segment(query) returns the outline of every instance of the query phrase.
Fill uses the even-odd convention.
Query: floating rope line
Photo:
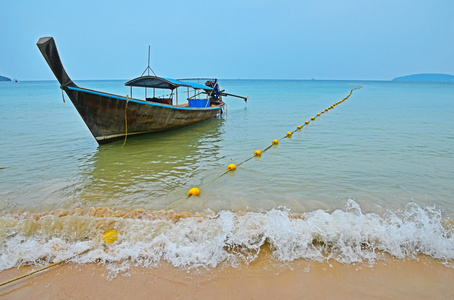
[[[45,270],[63,263],[71,259],[88,252],[88,251],[93,250],[90,248],[85,250],[70,257],[55,263],[53,263],[47,266],[31,272],[2,283],[0,283],[0,287],[18,280],[24,278],[25,278],[34,274]]]
[[[69,260],[86,253],[94,249],[95,248],[88,248],[88,249],[73,255],[72,256],[49,265],[39,269],[23,275],[17,277],[2,283],[0,283],[0,287],[16,281],[20,279],[25,278],[34,274],[45,270],[63,263]],[[118,232],[116,230],[113,230],[106,232],[102,235],[101,239],[104,244],[111,244],[117,241],[118,236]]]
[[[287,138],[288,139],[296,132],[300,130],[304,127],[309,125],[312,120],[313,122],[323,114],[334,108],[336,106],[342,103],[349,98],[352,94],[354,90],[362,89],[363,85],[359,86],[359,87],[352,89],[346,97],[327,108],[319,113],[316,114],[316,116],[311,118],[311,121],[305,121],[304,125],[298,125],[296,130],[291,131],[287,132],[285,136],[279,139],[274,139],[271,145],[262,150],[255,150],[254,155],[244,160],[236,165],[232,164],[229,165],[226,171],[214,178],[210,181],[199,188],[195,187],[190,189],[188,193],[185,197],[178,200],[168,205],[166,209],[171,209],[176,207],[179,203],[188,198],[192,196],[200,196],[200,190],[206,187],[220,178],[232,171],[236,170],[236,167],[241,165],[245,163],[255,157],[261,156],[261,154],[265,152],[274,146],[278,145],[279,141]]]

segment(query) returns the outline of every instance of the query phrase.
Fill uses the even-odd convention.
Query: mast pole
[[[148,73],[148,77],[150,74],[150,47],[151,47],[149,44],[148,55],[148,69],[147,67]]]

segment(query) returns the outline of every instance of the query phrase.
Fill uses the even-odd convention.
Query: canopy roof
[[[185,82],[173,79],[165,78],[154,76],[142,76],[131,80],[125,83],[126,86],[133,86],[151,88],[171,89],[172,90],[180,86],[184,87],[188,87],[196,89],[201,89],[206,90],[211,92],[212,88],[201,84],[189,82]]]

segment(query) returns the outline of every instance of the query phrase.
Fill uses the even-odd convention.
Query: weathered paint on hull
[[[37,45],[46,61],[63,89],[69,97],[98,143],[107,143],[121,138],[125,136],[170,130],[193,124],[213,117],[220,113],[224,105],[222,101],[220,105],[214,106],[207,108],[185,108],[174,106],[148,102],[135,99],[128,100],[124,97],[86,89],[80,88],[70,79],[63,66],[53,37],[43,37],[38,40]]]
[[[135,99],[127,99],[123,97],[75,87],[64,87],[64,89],[89,129],[97,141],[101,144],[117,140],[127,135],[133,135],[164,131],[175,129],[186,126],[209,119],[219,114],[224,104],[218,106],[207,108],[184,108],[161,104],[147,102]]]

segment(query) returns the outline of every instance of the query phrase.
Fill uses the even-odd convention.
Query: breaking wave
[[[257,258],[263,246],[268,246],[274,259],[281,262],[289,262],[300,259],[323,262],[332,259],[345,264],[360,262],[373,263],[387,255],[400,259],[410,259],[422,254],[449,264],[454,258],[453,221],[444,219],[441,211],[433,207],[422,207],[411,202],[403,211],[389,211],[383,215],[364,213],[355,201],[349,200],[344,210],[329,212],[318,210],[302,213],[295,213],[284,207],[262,212],[238,212],[222,211],[215,213],[209,210],[201,213],[135,210],[129,211],[115,211],[108,208],[59,210],[43,214],[7,214],[0,217],[0,271],[17,266],[40,264],[60,261],[87,249],[92,250],[71,260],[78,263],[131,264],[145,266],[157,266],[163,260],[176,267],[198,267],[213,268],[219,265],[233,265],[252,262]],[[112,244],[104,244],[100,237],[108,230],[117,230],[119,239]]]

